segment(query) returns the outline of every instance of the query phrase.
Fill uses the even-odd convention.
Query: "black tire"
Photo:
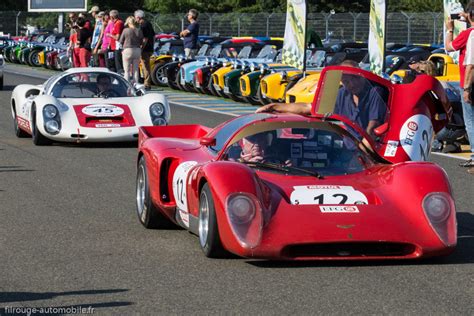
[[[4,84],[4,77],[2,77],[4,76],[0,77],[0,90],[3,90]]]
[[[249,96],[247,97],[242,97],[245,101],[246,102],[252,105],[261,105],[260,101],[259,100],[256,96]]]
[[[15,111],[13,120],[15,135],[19,138],[24,138],[29,136],[29,134],[24,131],[23,130],[19,128],[17,118],[16,111]]]
[[[33,50],[28,56],[28,63],[32,66],[38,67],[42,65],[40,63],[39,60],[39,52],[37,50]]]
[[[218,258],[227,256],[228,252],[223,247],[220,239],[214,203],[211,191],[207,183],[202,188],[200,195],[199,206],[199,240],[201,248],[207,258]]]
[[[215,96],[219,96],[219,95],[215,89],[213,85],[213,83],[212,78],[210,78],[208,83],[207,90],[210,94]]]
[[[173,226],[172,222],[161,213],[158,208],[155,207],[151,199],[150,194],[150,190],[146,165],[146,161],[144,156],[142,156],[139,161],[137,170],[136,187],[136,199],[137,213],[140,223],[145,227],[149,229],[169,228]]]
[[[32,134],[33,143],[38,146],[42,146],[49,145],[53,142],[52,141],[41,134],[37,127],[36,120],[36,113],[35,108],[32,113],[32,124],[31,128]]]
[[[179,82],[177,82],[178,72],[179,68],[178,67],[174,67],[174,68],[170,70],[169,68],[166,72],[166,73],[168,80],[167,85],[171,88],[177,90],[181,89],[179,85]]]
[[[157,64],[153,67],[153,71],[151,73],[151,80],[155,86],[165,87],[168,86],[168,79],[165,72],[166,68],[166,64],[160,63],[158,64]],[[166,80],[163,79],[166,78]]]
[[[261,90],[260,86],[257,90],[257,92],[256,96],[258,100],[261,105],[265,105],[271,103],[267,100],[269,99],[264,98],[261,91]]]

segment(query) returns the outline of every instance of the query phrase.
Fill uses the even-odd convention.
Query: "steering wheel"
[[[119,93],[117,91],[113,90],[108,90],[106,91],[99,91],[97,94],[98,97],[103,97],[107,98],[112,97],[120,97]]]

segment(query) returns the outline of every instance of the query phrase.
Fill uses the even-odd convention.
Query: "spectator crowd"
[[[145,89],[149,90],[151,86],[151,80],[150,59],[153,54],[154,46],[155,32],[151,23],[145,19],[144,11],[136,10],[133,16],[126,17],[125,22],[121,19],[117,10],[101,11],[98,6],[93,6],[89,12],[91,19],[84,13],[69,13],[69,20],[66,25],[70,30],[70,40],[68,50],[72,57],[73,67],[87,67],[91,66],[104,67],[121,74],[129,81],[139,82],[139,68],[140,63],[144,81]],[[198,14],[197,10],[191,9],[188,14],[189,26],[179,34],[184,38],[187,57],[192,58],[195,54],[199,29],[197,21]]]

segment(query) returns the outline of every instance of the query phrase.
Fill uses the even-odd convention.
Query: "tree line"
[[[97,5],[103,10],[116,9],[123,12],[131,12],[137,9],[141,9],[155,13],[176,13],[185,12],[191,8],[195,8],[201,12],[212,13],[227,13],[231,12],[252,13],[264,12],[267,13],[280,13],[286,11],[287,0],[208,0],[204,1],[198,0],[137,0],[133,1],[125,0],[95,0],[87,2],[90,7]],[[361,0],[357,1],[349,0],[306,0],[308,13],[327,12],[333,10],[337,13],[344,12],[369,12],[370,8],[370,0]],[[386,0],[388,4],[388,12],[398,11],[417,12],[442,12],[443,6],[443,0]],[[27,0],[0,0],[0,11],[27,11]],[[463,0],[462,2],[465,6],[468,0]]]

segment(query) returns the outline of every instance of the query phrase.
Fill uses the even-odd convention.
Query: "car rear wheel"
[[[137,173],[136,186],[136,196],[137,214],[140,222],[144,227],[149,228],[167,228],[172,227],[172,223],[155,207],[151,199],[149,183],[145,157],[143,155],[139,161]]]
[[[32,134],[33,143],[38,146],[42,146],[49,145],[53,142],[52,141],[41,134],[37,127],[36,112],[34,109],[32,116],[32,124],[31,128]]]
[[[153,72],[151,77],[154,84],[162,87],[166,87],[167,85],[168,79],[165,72],[166,64],[161,63],[154,66]]]
[[[199,205],[199,238],[201,249],[207,257],[213,258],[224,257],[227,253],[223,247],[220,239],[214,203],[211,191],[207,183],[203,187],[201,191]]]

